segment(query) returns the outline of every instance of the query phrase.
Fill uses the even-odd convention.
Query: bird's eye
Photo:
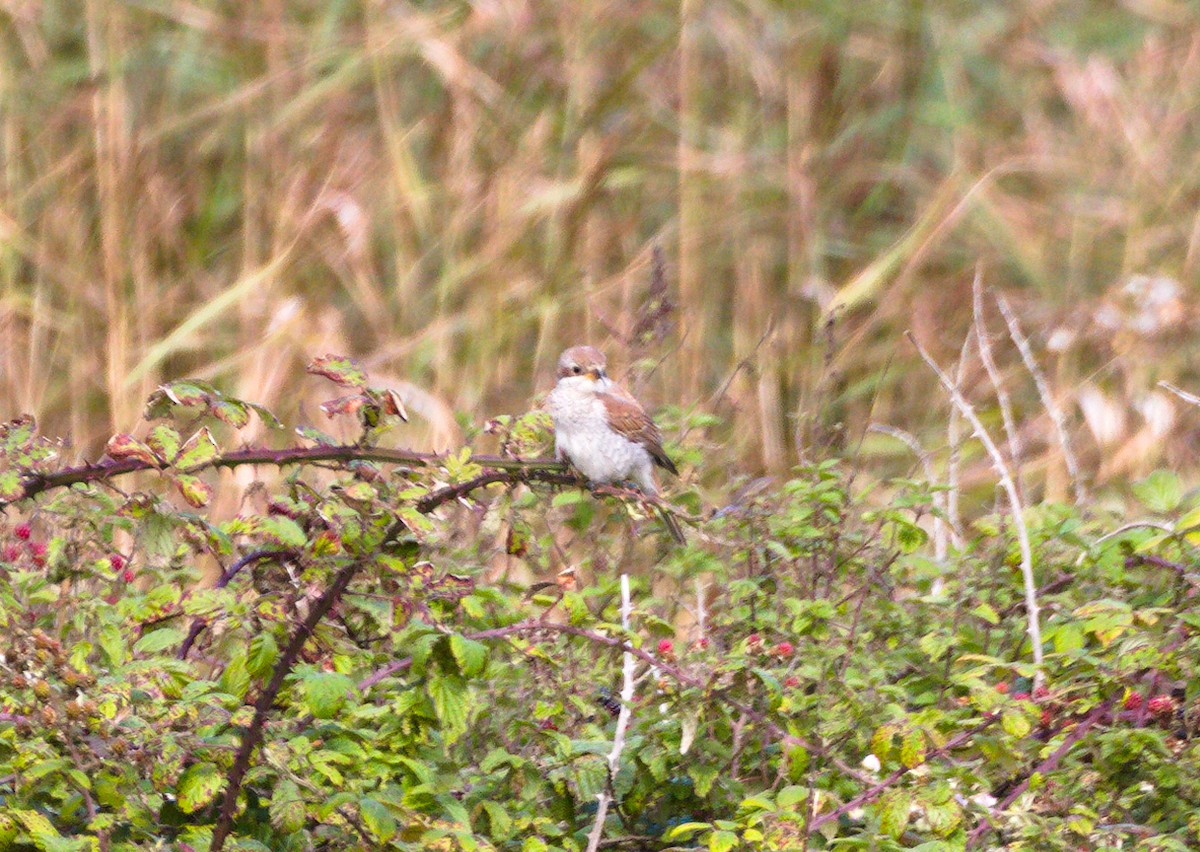
[[[577,375],[582,373],[582,369],[580,366],[576,365],[572,367],[572,372]]]

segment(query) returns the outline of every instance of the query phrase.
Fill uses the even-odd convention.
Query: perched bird
[[[546,404],[554,422],[557,459],[568,461],[592,483],[603,484],[632,480],[647,494],[653,496],[659,493],[653,470],[656,464],[677,475],[677,468],[663,450],[661,434],[637,399],[607,376],[605,355],[591,346],[574,346],[563,352],[558,362],[557,384],[548,396]],[[676,540],[682,543],[686,540],[674,517],[663,510],[662,518]]]

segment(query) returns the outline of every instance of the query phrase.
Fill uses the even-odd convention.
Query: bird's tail
[[[663,522],[672,536],[678,544],[685,545],[687,541],[682,529],[674,515],[669,512],[666,508],[659,506],[658,511]]]

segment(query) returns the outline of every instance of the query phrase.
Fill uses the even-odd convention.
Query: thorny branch
[[[345,590],[357,572],[367,565],[365,561],[357,560],[348,563],[340,569],[327,589],[314,603],[302,624],[297,628],[273,670],[272,677],[255,702],[253,719],[243,736],[233,765],[228,776],[219,816],[213,832],[210,850],[220,852],[232,829],[239,792],[264,729],[267,716],[285,680],[315,628]]]
[[[351,445],[323,445],[312,447],[296,447],[277,449],[253,447],[227,452],[187,471],[193,473],[207,469],[234,468],[247,465],[263,465],[282,466],[323,462],[373,461],[417,469],[441,464],[447,460],[447,455],[412,450]],[[28,472],[22,479],[22,492],[20,496],[0,503],[2,507],[50,490],[80,484],[104,481],[132,473],[165,469],[165,467],[140,458],[126,458],[85,464],[48,473]],[[563,463],[552,459],[524,459],[487,455],[475,455],[470,460],[484,468],[514,472],[566,473],[567,468]]]

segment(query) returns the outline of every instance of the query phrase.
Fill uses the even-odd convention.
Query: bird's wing
[[[661,433],[643,407],[629,394],[617,386],[611,391],[597,395],[605,407],[609,424],[612,429],[627,439],[644,447],[658,465],[677,475],[679,471],[663,450]]]

